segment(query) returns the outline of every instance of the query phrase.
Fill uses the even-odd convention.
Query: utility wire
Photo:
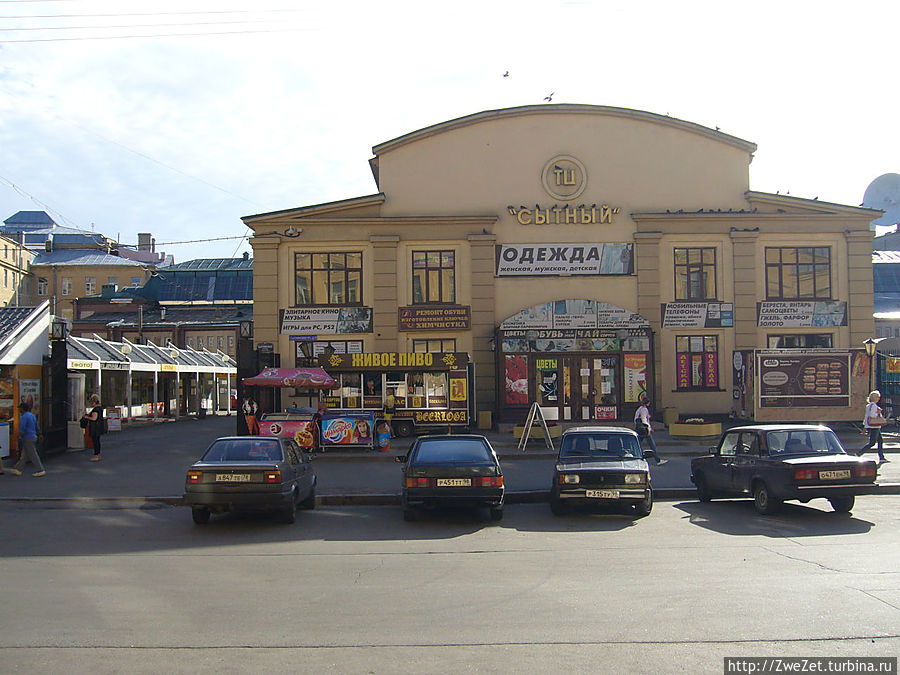
[[[173,23],[100,25],[84,25],[37,27],[0,28],[0,32],[49,31],[82,30],[122,29],[139,28],[161,28],[191,26],[242,24],[274,23],[277,19],[237,19],[226,21],[205,21]]]
[[[262,9],[260,10],[223,10],[201,11],[166,12],[126,13],[102,14],[56,14],[0,16],[0,19],[24,19],[53,18],[92,18],[115,17],[172,16],[195,15],[221,15],[244,14],[291,13],[297,13],[307,11],[302,9]]]
[[[68,41],[79,41],[102,40],[158,38],[234,35],[298,32],[308,31],[308,28],[286,28],[284,29],[270,29],[227,31],[215,31],[191,33],[169,33],[102,36],[75,37],[10,40],[0,40],[0,44],[33,43],[42,43]]]

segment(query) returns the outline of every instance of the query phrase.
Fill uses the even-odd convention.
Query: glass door
[[[619,385],[618,356],[596,357],[590,359],[591,382],[593,395],[592,419],[618,420],[621,405]]]

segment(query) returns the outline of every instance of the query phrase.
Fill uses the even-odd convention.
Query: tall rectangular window
[[[362,252],[353,253],[295,253],[295,305],[358,305],[362,303]]]
[[[85,277],[85,295],[90,296],[95,294],[96,290],[96,278],[91,276],[89,277]]]
[[[699,248],[676,248],[674,249],[675,295],[675,300],[712,300],[716,298],[716,249],[703,247]]]
[[[699,336],[676,336],[676,390],[719,389],[718,368],[718,343],[717,336]]]
[[[413,304],[443,304],[456,302],[455,289],[455,251],[414,251],[412,255],[412,278]]]
[[[72,277],[61,277],[61,296],[68,296],[72,295]]]
[[[830,248],[826,247],[766,247],[765,252],[766,288],[767,299],[782,299],[786,300],[807,299],[831,299],[831,271]]]
[[[38,279],[37,290],[38,296],[46,296],[48,291],[48,279],[44,277],[39,277]]]

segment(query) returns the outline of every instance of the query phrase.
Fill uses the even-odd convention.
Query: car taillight
[[[796,470],[794,475],[795,480],[811,480],[817,478],[817,471],[812,469],[804,469],[800,470]]]
[[[481,477],[476,477],[474,485],[481,487],[502,487],[504,484],[502,476],[483,476]]]
[[[202,472],[198,471],[189,471],[187,475],[187,483],[192,484],[197,484],[201,482]]]
[[[862,478],[875,477],[877,472],[875,467],[871,465],[862,465],[857,468],[856,472],[858,477]]]
[[[281,483],[281,475],[280,471],[275,471],[266,471],[264,474],[264,481],[267,483]]]
[[[406,477],[406,488],[424,488],[432,486],[432,479],[421,477]]]

